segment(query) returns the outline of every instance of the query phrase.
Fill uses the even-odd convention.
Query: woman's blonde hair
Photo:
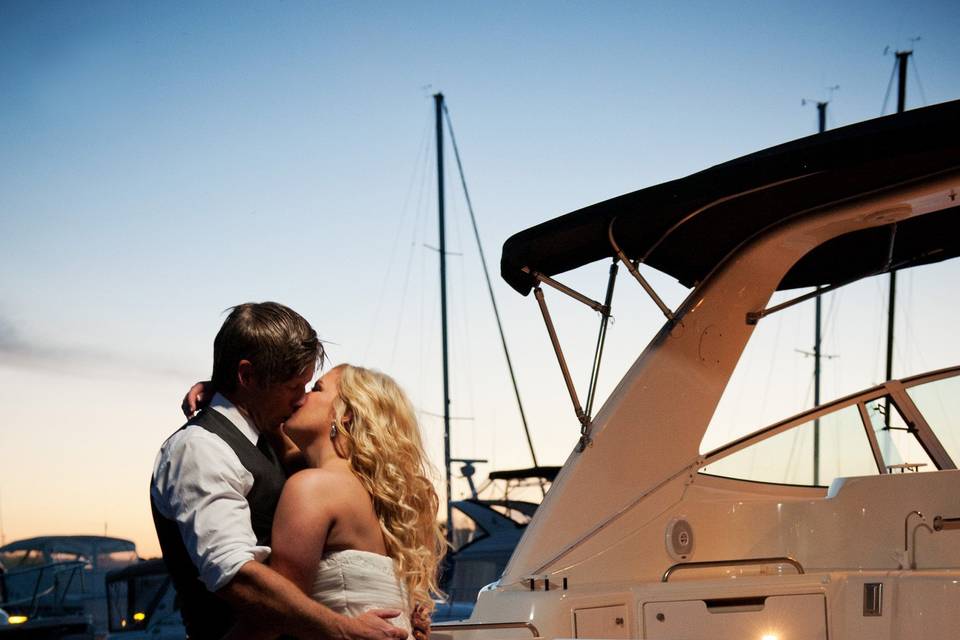
[[[338,399],[334,402],[335,422],[339,431],[337,440],[353,471],[372,498],[388,554],[394,561],[405,585],[411,607],[420,604],[429,611],[433,609],[431,594],[441,595],[437,582],[439,563],[446,549],[446,543],[436,519],[440,501],[430,477],[433,471],[424,450],[414,409],[406,395],[392,378],[380,372],[345,364],[336,367],[340,372]]]

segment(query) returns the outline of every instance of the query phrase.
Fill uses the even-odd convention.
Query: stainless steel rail
[[[462,631],[466,630],[477,631],[497,630],[506,629],[528,629],[534,638],[540,638],[540,633],[536,626],[530,622],[505,622],[473,623],[455,622],[447,622],[435,623],[431,625],[431,631]]]
[[[674,571],[689,569],[721,567],[728,566],[740,566],[772,564],[789,564],[795,568],[800,575],[804,574],[805,572],[801,564],[793,558],[786,556],[782,557],[752,558],[747,559],[707,561],[695,562],[686,562],[674,564],[665,571],[660,582],[667,582]]]

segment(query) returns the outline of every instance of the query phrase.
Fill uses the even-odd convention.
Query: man
[[[182,614],[189,638],[203,640],[221,638],[235,625],[251,618],[274,629],[278,635],[376,640],[403,639],[406,633],[385,620],[401,613],[393,610],[372,611],[355,618],[340,615],[307,597],[295,585],[263,563],[270,553],[269,542],[273,516],[286,475],[280,460],[293,461],[296,449],[285,445],[280,426],[303,401],[305,388],[325,354],[313,328],[293,310],[274,302],[243,304],[233,308],[214,340],[213,387],[218,391],[207,407],[164,442],[156,459],[151,486],[151,507],[163,555],[180,598]]]

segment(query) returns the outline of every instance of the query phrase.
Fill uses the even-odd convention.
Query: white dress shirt
[[[200,426],[191,425],[173,434],[162,446],[156,458],[150,494],[159,513],[177,523],[183,542],[207,589],[213,592],[230,582],[242,565],[251,560],[264,561],[270,554],[270,547],[258,545],[251,523],[250,510],[246,497],[254,483],[253,475],[242,465],[236,454],[224,440]],[[232,403],[220,394],[215,394],[209,407],[225,416],[256,446],[260,431]]]

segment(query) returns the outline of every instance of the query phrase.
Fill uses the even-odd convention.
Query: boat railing
[[[87,562],[76,561],[56,562],[20,569],[9,570],[0,576],[4,583],[2,591],[10,600],[0,602],[0,608],[28,612],[31,616],[35,615],[42,605],[47,608],[59,609],[64,607],[66,598],[76,579],[80,593],[86,592],[83,573]],[[36,574],[35,578],[30,574]]]
[[[517,629],[526,629],[532,634],[533,638],[541,638],[540,633],[537,627],[533,623],[528,621],[518,622],[464,622],[454,621],[452,622],[445,622],[435,623],[431,625],[431,632],[441,633],[452,631],[487,631]]]
[[[780,557],[748,558],[744,559],[686,562],[677,563],[669,567],[662,576],[661,582],[666,583],[673,573],[682,570],[709,568],[731,567],[764,565],[777,564],[781,565],[788,564],[794,567],[799,575],[805,574],[804,569],[798,560],[787,556]]]

